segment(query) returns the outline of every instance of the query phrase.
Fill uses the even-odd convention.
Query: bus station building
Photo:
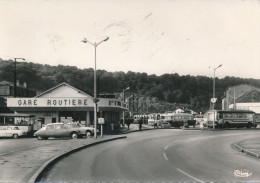
[[[60,122],[76,122],[80,123],[85,126],[94,126],[94,107],[95,103],[93,101],[94,97],[93,96],[78,89],[66,83],[62,83],[34,97],[30,98],[7,98],[7,107],[11,109],[17,113],[21,113],[35,116],[35,121],[33,125],[34,130],[37,130],[45,124]],[[119,124],[122,112],[128,110],[128,105],[125,103],[115,98],[99,98],[99,102],[97,103],[97,107],[98,117],[103,117],[105,122],[104,127],[104,133],[109,132],[115,128]],[[15,124],[19,121],[14,121]]]

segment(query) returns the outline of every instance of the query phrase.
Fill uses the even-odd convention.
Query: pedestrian
[[[203,132],[204,128],[204,124],[202,120],[200,123],[200,128]]]
[[[156,121],[154,121],[154,129],[155,127],[158,128],[158,125]]]
[[[142,125],[143,121],[142,116],[139,120],[139,130],[142,130]]]
[[[128,131],[131,123],[130,119],[127,118],[126,121],[128,127]]]

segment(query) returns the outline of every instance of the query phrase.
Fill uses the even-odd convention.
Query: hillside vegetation
[[[164,74],[160,76],[154,75],[149,75],[146,73],[132,72],[130,71],[126,73],[122,72],[111,72],[103,70],[98,70],[97,79],[98,93],[105,93],[109,94],[122,92],[124,88],[130,87],[130,90],[127,90],[126,94],[126,98],[135,95],[132,99],[135,111],[140,113],[151,112],[156,112],[171,111],[178,107],[187,107],[198,112],[203,112],[209,109],[210,99],[212,96],[212,89],[213,83],[212,78],[204,76],[191,76],[189,75],[181,76],[177,73],[173,74]],[[21,83],[26,82],[29,87],[39,91],[44,91],[53,87],[63,82],[65,82],[83,91],[93,94],[93,75],[94,71],[92,68],[84,69],[79,69],[74,66],[64,66],[62,65],[54,66],[23,62],[17,62],[17,79]],[[234,77],[226,77],[222,79],[216,78],[216,96],[218,99],[217,108],[221,109],[221,99],[224,94],[225,89],[231,86],[244,83],[254,85],[260,87],[260,80],[252,79],[246,79]],[[10,60],[0,60],[0,81],[7,80],[5,81],[13,82],[14,62]]]

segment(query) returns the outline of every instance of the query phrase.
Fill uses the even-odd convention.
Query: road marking
[[[163,154],[165,159],[168,161],[168,158],[166,154],[164,152]]]
[[[193,179],[198,182],[202,182],[202,183],[205,181],[202,181],[192,176],[178,168],[176,168],[176,170],[189,177]]]
[[[163,149],[167,150],[169,146],[168,145],[164,147],[166,148]]]

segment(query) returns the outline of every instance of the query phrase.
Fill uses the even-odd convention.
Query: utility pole
[[[16,73],[16,60],[21,59],[22,60],[26,60],[23,58],[14,58],[14,98],[16,98],[17,94],[17,81],[16,76],[17,78]]]

